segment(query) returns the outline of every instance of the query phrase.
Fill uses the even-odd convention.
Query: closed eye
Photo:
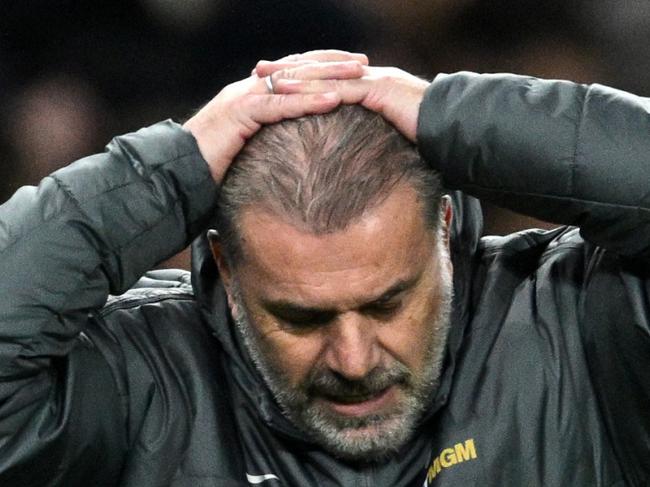
[[[288,328],[298,331],[308,331],[328,324],[335,320],[339,312],[334,308],[306,307],[284,300],[265,301],[262,306]],[[420,281],[421,273],[413,277],[399,281],[379,296],[360,306],[357,311],[380,320],[386,320],[391,318],[401,310],[410,290]]]
[[[277,312],[273,313],[277,319],[291,328],[308,330],[309,329],[325,325],[331,322],[337,313],[326,311],[315,311],[284,310],[281,312]]]
[[[396,300],[383,303],[373,303],[366,305],[361,308],[361,312],[379,319],[384,319],[389,318],[395,315],[401,309],[402,305],[402,300]]]

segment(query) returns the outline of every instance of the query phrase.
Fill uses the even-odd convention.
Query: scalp
[[[342,229],[363,215],[365,211],[380,204],[402,179],[412,183],[424,202],[423,206],[434,213],[432,221],[437,221],[437,209],[442,189],[436,174],[424,163],[415,147],[381,116],[356,105],[340,107],[331,113],[304,117],[263,127],[247,144],[235,160],[225,178],[220,192],[218,228],[233,255],[238,252],[237,233],[238,216],[245,209],[257,206],[283,219],[317,234],[329,233]]]

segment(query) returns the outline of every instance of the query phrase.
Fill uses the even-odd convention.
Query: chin
[[[419,415],[405,413],[399,414],[353,418],[335,417],[329,414],[325,414],[321,411],[310,411],[307,417],[302,418],[304,425],[313,438],[325,449],[338,458],[353,463],[371,463],[382,462],[394,455],[408,442],[411,437]]]

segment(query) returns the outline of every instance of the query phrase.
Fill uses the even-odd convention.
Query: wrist
[[[219,164],[218,158],[214,146],[215,143],[213,131],[195,116],[183,124],[183,128],[192,135],[196,142],[200,153],[207,164],[211,175],[215,183],[219,184],[222,180],[225,173],[225,168],[222,168],[223,164]]]

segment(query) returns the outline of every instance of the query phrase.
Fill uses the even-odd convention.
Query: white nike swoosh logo
[[[247,479],[250,484],[259,484],[267,480],[280,480],[276,475],[272,474],[257,475],[253,475],[246,473],[246,475]]]

